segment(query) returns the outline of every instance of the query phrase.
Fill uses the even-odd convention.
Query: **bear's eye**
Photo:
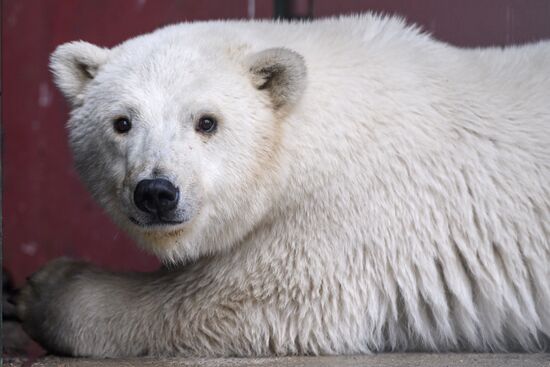
[[[216,130],[217,126],[217,122],[216,119],[210,116],[202,116],[198,121],[196,126],[196,130],[203,133],[212,133]]]
[[[115,131],[121,134],[127,133],[130,129],[131,129],[132,125],[129,119],[125,117],[120,117],[115,120],[113,124]]]

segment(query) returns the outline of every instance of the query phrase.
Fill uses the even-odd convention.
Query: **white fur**
[[[460,49],[441,43],[396,19],[365,15],[301,23],[232,21],[177,24],[131,40],[111,50],[92,81],[77,91],[57,63],[52,64],[68,97],[82,94],[83,105],[74,108],[69,126],[77,165],[92,192],[109,213],[145,247],[169,262],[199,261],[163,293],[155,290],[159,302],[169,302],[177,295],[177,308],[163,314],[162,329],[151,333],[161,338],[147,345],[149,353],[214,355],[325,354],[399,350],[547,350],[550,325],[550,42],[501,49]],[[178,184],[194,215],[190,221],[176,228],[147,230],[134,226],[126,217],[133,212],[131,193],[137,181],[150,176],[154,167]],[[302,55],[307,71],[305,91],[284,112],[274,111],[265,92],[256,90],[246,64],[252,54],[280,46]],[[219,132],[206,140],[193,130],[193,120],[202,110],[222,115]],[[135,125],[127,137],[116,136],[110,123],[117,114],[128,114],[131,105]],[[118,354],[92,350],[90,354]]]

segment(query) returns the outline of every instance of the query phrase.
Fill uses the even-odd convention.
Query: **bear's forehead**
[[[128,72],[133,73],[138,73],[142,75],[161,75],[167,72],[171,73],[175,75],[190,69],[200,69],[201,64],[201,60],[207,60],[208,58],[205,52],[196,48],[175,48],[162,44],[160,45],[149,45],[149,47],[127,47],[120,50],[110,59],[108,65],[109,69],[123,69]],[[202,67],[208,67],[208,63],[204,62]],[[117,73],[123,70],[116,70]]]
[[[246,75],[239,71],[239,67],[226,57],[223,61],[216,53],[212,53],[198,48],[192,48],[185,50],[175,50],[169,47],[152,47],[148,50],[123,50],[119,57],[105,65],[105,69],[97,75],[95,86],[90,92],[96,98],[114,103],[120,106],[140,106],[133,109],[147,110],[161,112],[171,111],[177,109],[210,107],[218,104],[232,96],[241,96],[248,88],[243,86],[249,83],[249,79]]]
[[[200,44],[190,45],[186,42],[178,43],[172,40],[156,43],[151,41],[133,44],[123,47],[116,51],[105,67],[105,74],[118,79],[123,75],[126,82],[145,83],[153,83],[162,85],[195,83],[199,80],[206,81],[216,79],[222,82],[235,73],[239,73],[242,67],[235,55],[235,48],[229,47],[210,48]]]

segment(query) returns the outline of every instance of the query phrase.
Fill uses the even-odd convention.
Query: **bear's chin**
[[[136,241],[137,245],[146,251],[153,254],[161,259],[171,258],[171,254],[175,252],[175,248],[180,246],[189,231],[188,228],[179,226],[178,228],[160,230],[136,231],[128,231],[131,237]]]

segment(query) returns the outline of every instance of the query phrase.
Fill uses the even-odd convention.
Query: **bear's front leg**
[[[62,355],[107,357],[122,356],[135,356],[149,353],[151,339],[155,338],[154,332],[159,315],[151,314],[159,308],[155,303],[154,294],[150,294],[150,283],[155,277],[162,276],[162,272],[147,274],[118,274],[109,272],[84,262],[61,258],[51,262],[31,277],[17,298],[17,312],[27,333],[51,352]]]
[[[113,273],[83,262],[64,259],[57,259],[31,277],[27,285],[23,288],[17,301],[18,314],[27,332],[51,352],[71,356],[120,357],[150,355],[165,356],[212,356],[285,354],[289,350],[285,344],[289,339],[292,346],[292,338],[271,338],[266,315],[278,315],[263,294],[250,295],[251,286],[224,276],[219,277],[220,271],[216,264],[199,262],[176,270],[162,270],[151,273]]]

